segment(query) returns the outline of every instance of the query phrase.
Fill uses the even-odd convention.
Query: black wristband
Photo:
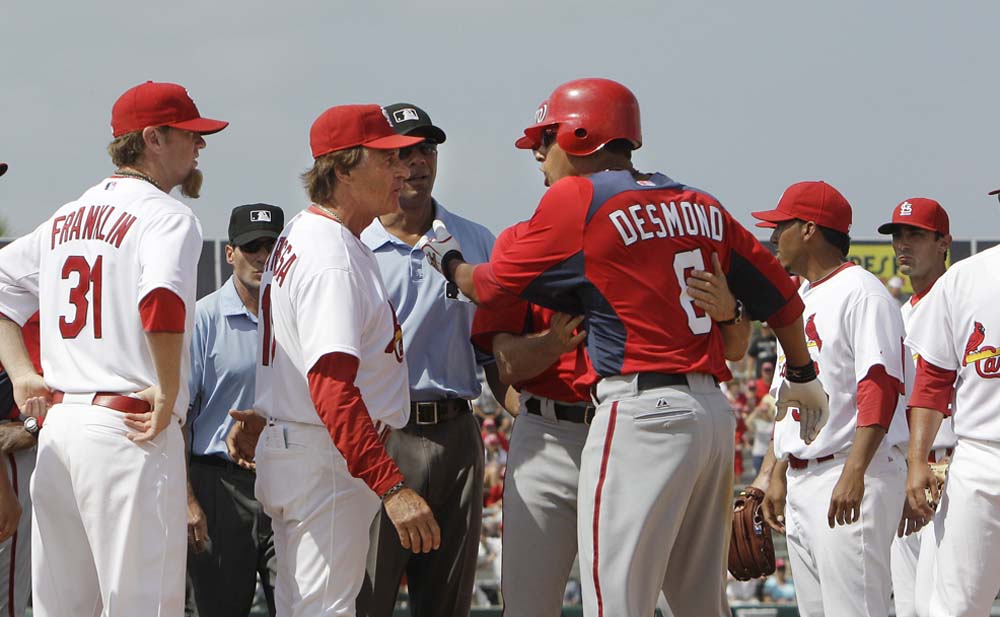
[[[453,260],[457,259],[460,261],[465,262],[464,257],[460,251],[456,250],[450,250],[441,257],[441,272],[449,283],[455,283],[454,276],[449,266]]]
[[[815,380],[817,377],[815,363],[811,362],[806,365],[798,367],[786,366],[785,371],[785,378],[792,383],[804,383]]]

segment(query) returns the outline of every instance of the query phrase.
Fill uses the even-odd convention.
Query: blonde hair
[[[364,154],[364,146],[357,146],[348,149],[332,152],[321,156],[314,161],[313,167],[300,176],[304,186],[311,200],[316,203],[327,203],[331,200],[336,184],[336,175],[338,171],[342,173],[349,171],[360,163]]]

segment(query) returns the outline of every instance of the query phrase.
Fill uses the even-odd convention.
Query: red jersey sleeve
[[[584,178],[568,177],[557,182],[545,193],[533,217],[520,229],[517,241],[500,254],[495,254],[489,263],[475,267],[473,279],[480,306],[512,304],[511,295],[519,295],[542,274],[547,274],[546,286],[549,308],[571,312],[579,312],[559,304],[560,265],[583,251],[582,241],[587,212],[593,195],[593,185]],[[576,285],[576,280],[566,280],[566,286]],[[567,268],[568,279],[573,279]]]
[[[734,296],[742,301],[750,317],[758,321],[765,321],[773,327],[781,327],[791,323],[803,313],[804,305],[797,292],[797,287],[777,260],[753,235],[727,213],[728,236],[730,251],[722,263],[727,275],[727,281]]]
[[[863,427],[876,425],[888,430],[895,411],[899,396],[905,392],[904,384],[888,374],[884,366],[880,365],[873,365],[863,380],[857,384],[857,398],[858,412],[857,427]]]
[[[359,364],[357,357],[341,352],[333,352],[322,356],[308,372],[309,391],[314,405],[337,448],[345,458],[350,474],[364,481],[379,497],[403,479],[402,474],[387,453],[362,399],[360,391],[354,382]]]
[[[954,392],[954,385],[957,378],[957,371],[943,369],[928,362],[922,357],[918,357],[913,391],[908,402],[908,407],[921,407],[935,410],[946,416],[951,415],[950,405]]]
[[[149,292],[139,303],[139,310],[144,331],[151,332],[183,333],[185,329],[185,308],[183,300],[174,292],[162,286]]]

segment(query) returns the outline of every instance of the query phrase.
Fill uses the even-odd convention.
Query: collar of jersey
[[[236,289],[233,274],[224,286],[219,297],[219,304],[220,312],[225,316],[246,316],[256,323],[256,319],[243,303]]]

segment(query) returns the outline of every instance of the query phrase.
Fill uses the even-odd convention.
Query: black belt
[[[684,386],[688,385],[687,376],[683,374],[647,373],[637,373],[637,387],[639,391],[672,386]]]
[[[244,472],[253,475],[254,471],[245,469],[237,464],[217,455],[196,455],[192,454],[190,457],[190,462],[196,464],[203,465]]]
[[[561,421],[565,421],[582,424],[590,425],[594,416],[595,407],[589,405],[585,406],[575,405],[568,405],[553,401],[555,414],[556,418]],[[525,403],[526,411],[531,414],[542,416],[541,405],[541,401],[535,398],[530,398]]]
[[[471,408],[468,401],[464,399],[445,399],[440,401],[418,402],[411,403],[408,426],[436,425],[471,412]]]

